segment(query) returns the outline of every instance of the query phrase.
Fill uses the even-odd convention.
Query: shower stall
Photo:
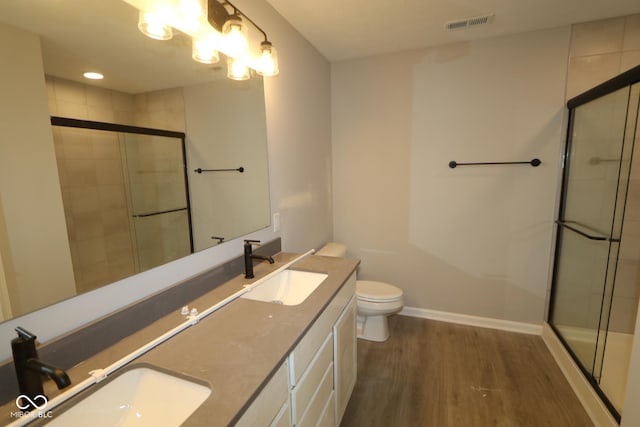
[[[106,284],[185,256],[193,252],[193,245],[188,184],[186,172],[185,137],[183,133],[98,122],[52,117],[54,142],[76,288],[78,293],[89,291]]]
[[[549,319],[549,323],[618,422],[622,413],[631,348],[640,295],[640,155],[638,110],[640,102],[640,67],[636,67],[570,100],[567,105],[570,111],[561,200],[557,224],[557,237]]]

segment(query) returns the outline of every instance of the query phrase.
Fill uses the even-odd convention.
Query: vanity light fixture
[[[192,51],[192,58],[196,61],[205,64],[214,64],[219,62],[219,54],[215,47],[215,41],[208,37],[201,38],[194,38],[192,44],[193,42]]]
[[[249,67],[240,59],[236,59],[229,57],[227,60],[227,77],[231,79],[241,81],[250,79],[250,74]]]
[[[138,27],[141,32],[152,39],[161,40],[170,40],[173,36],[172,27],[166,23],[164,19],[158,15],[151,12],[146,12],[141,10],[139,13]]]
[[[222,32],[228,55],[234,58],[241,58],[244,56],[248,46],[247,32],[248,32],[247,28],[235,9],[234,8],[234,13],[227,18],[222,28]]]
[[[231,26],[230,22],[240,18],[242,16],[260,32],[264,38],[260,45],[260,52],[258,58],[252,61],[245,61],[245,63],[254,64],[251,68],[255,69],[257,73],[263,76],[275,76],[279,74],[279,70],[276,50],[268,39],[267,35],[264,30],[227,0],[223,0],[223,5],[227,4],[233,8],[233,14],[227,16],[223,25],[223,33],[227,25]],[[213,26],[211,10],[213,3],[219,3],[215,0],[209,0],[209,20]],[[230,33],[227,37],[232,37]],[[229,43],[231,40],[227,39]]]
[[[206,9],[205,0],[179,0],[179,7],[181,19],[181,27],[190,32],[197,32],[200,27],[202,19],[206,13]]]
[[[260,75],[269,77],[278,75],[279,73],[276,49],[273,46],[265,37],[265,41],[261,42],[261,53],[258,59],[258,64],[257,71]]]
[[[192,58],[196,61],[207,64],[219,62],[219,51],[229,57],[228,78],[245,80],[249,78],[251,69],[263,76],[275,76],[279,74],[278,60],[276,51],[266,34],[258,25],[232,3],[227,0],[123,0],[139,10],[138,28],[146,35],[157,40],[167,40],[172,37],[173,27],[192,37]],[[264,40],[257,46],[250,47],[250,32],[249,24],[262,34]]]
[[[104,78],[104,75],[100,73],[96,72],[85,72],[83,75],[85,78],[95,80],[100,80]]]

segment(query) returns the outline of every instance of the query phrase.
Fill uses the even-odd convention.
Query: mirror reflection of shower
[[[104,124],[99,126],[110,130],[70,127],[68,121],[61,120],[66,126],[57,126],[54,118],[53,135],[77,293],[85,292],[187,255],[193,252],[184,152],[184,133],[155,131],[148,135],[143,128]],[[84,126],[92,126],[90,122],[78,122]]]

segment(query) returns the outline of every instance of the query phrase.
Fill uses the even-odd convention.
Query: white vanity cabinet
[[[334,378],[335,400],[335,413],[336,427],[340,423],[355,385],[357,376],[357,337],[356,330],[357,308],[357,301],[355,296],[353,296],[333,328],[334,344]]]
[[[288,374],[288,362],[285,361],[266,385],[252,404],[245,412],[236,424],[237,427],[253,427],[261,425],[268,426],[287,427],[291,426],[289,414],[289,397]]]
[[[354,386],[357,374],[356,357],[356,319],[355,274],[352,274],[340,290],[318,317],[287,358],[285,362],[240,419],[236,426],[305,427],[335,427],[339,424]]]
[[[355,274],[352,274],[342,288],[321,314],[289,356],[289,370],[291,417],[291,424],[298,427],[317,426],[335,426],[339,424],[354,386],[357,372],[356,357]]]

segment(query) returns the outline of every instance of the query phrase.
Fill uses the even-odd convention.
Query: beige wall
[[[8,290],[7,284],[2,257],[2,251],[0,251],[0,322],[13,316],[11,308]]]
[[[303,252],[320,246],[331,239],[333,233],[331,171],[331,84],[330,65],[299,33],[271,9],[266,2],[243,0],[248,14],[256,13],[269,27],[268,36],[279,50],[280,76],[265,79],[265,93],[267,124],[271,209],[281,214],[283,250]]]
[[[226,79],[184,88],[185,116],[188,124],[187,143],[188,172],[192,206],[192,220],[195,250],[202,250],[216,243],[211,237],[216,236],[230,240],[247,232],[266,227],[270,225],[270,215],[264,92],[262,78],[254,78],[241,84],[232,84]],[[196,173],[193,169],[233,169],[244,166],[244,173],[232,172]]]
[[[39,39],[32,35],[5,25],[0,25],[0,57],[11,59],[3,61],[0,91],[3,95],[0,105],[0,131],[3,141],[0,145],[0,207],[4,210],[0,216],[0,246],[13,314],[24,313],[74,295],[73,274],[66,231],[49,117]],[[29,65],[30,72],[25,72],[24,65]],[[33,263],[36,259],[37,268]]]
[[[332,66],[333,174],[335,240],[346,242],[351,255],[361,258],[360,278],[390,281],[404,290],[406,306],[537,324],[543,321],[561,147],[563,142],[564,91],[569,34],[567,27],[339,63]],[[542,166],[471,166],[449,169],[448,162],[527,161],[535,157],[542,159]]]

